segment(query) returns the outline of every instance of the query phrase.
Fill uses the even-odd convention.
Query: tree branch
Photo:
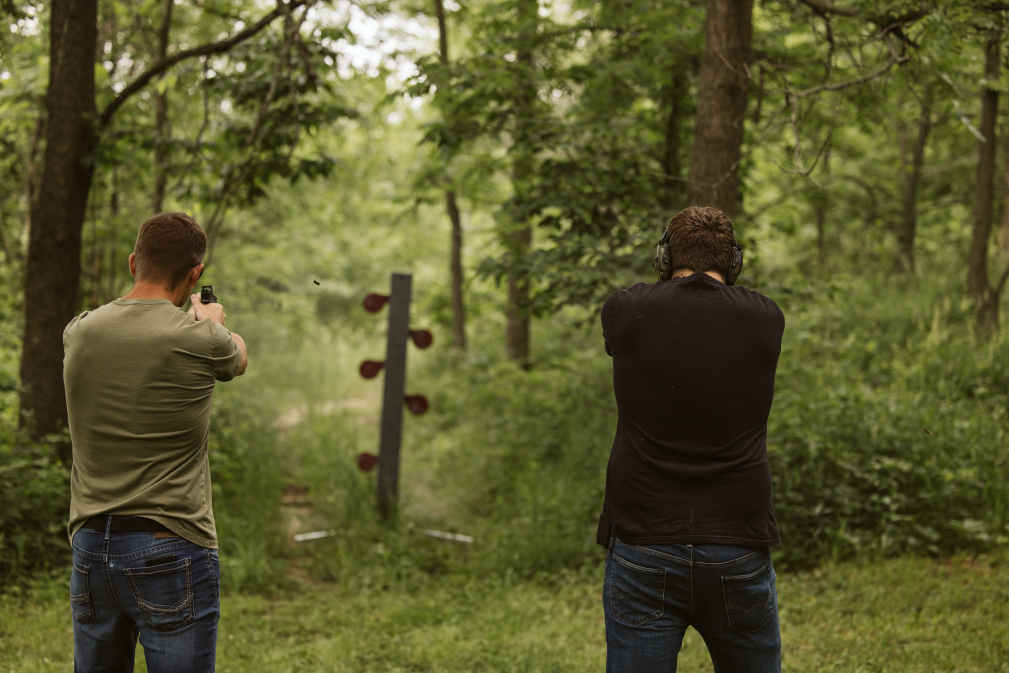
[[[866,82],[884,74],[895,64],[907,61],[910,57],[897,55],[891,55],[891,57],[878,69],[864,76],[831,84],[815,86],[800,92],[792,95],[797,99],[804,98],[822,91],[835,91]]]
[[[998,297],[1002,291],[1009,276],[1009,266],[1007,266],[1000,279],[996,287],[995,296]]]
[[[227,39],[198,46],[194,48],[178,52],[156,63],[141,74],[101,111],[99,121],[102,128],[107,127],[113,116],[128,98],[148,84],[151,80],[179,62],[191,58],[229,51],[233,47],[255,35],[277,18],[290,10],[305,4],[305,0],[293,0],[285,5],[283,0],[279,0],[278,7],[254,24]]]
[[[823,15],[828,14],[834,14],[849,17],[854,17],[860,13],[860,8],[839,6],[833,4],[826,0],[798,0]]]

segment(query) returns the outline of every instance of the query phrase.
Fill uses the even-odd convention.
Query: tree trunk
[[[825,227],[826,212],[828,204],[827,194],[817,194],[814,209],[814,214],[817,231],[817,262],[818,270],[822,277],[826,270]]]
[[[535,110],[536,85],[534,80],[535,64],[532,46],[535,36],[539,5],[537,0],[522,0],[519,6],[519,36],[516,63],[526,71],[520,73],[518,89],[516,93],[517,113],[514,138],[512,170],[513,200],[517,212],[524,212],[526,184],[532,175],[535,153]],[[530,351],[530,318],[527,311],[529,296],[529,278],[525,272],[513,272],[508,279],[508,306],[506,316],[506,357],[528,368]],[[513,255],[519,260],[528,252],[532,241],[532,231],[528,221],[515,221],[509,234],[507,243]]]
[[[708,0],[705,28],[705,45],[699,80],[698,102],[689,183],[689,206],[715,206],[731,218],[737,213],[739,198],[738,165],[740,161],[744,119],[746,111],[752,28],[752,0]]]
[[[997,37],[992,37],[986,45],[986,84],[982,91],[982,110],[979,130],[985,140],[978,144],[978,163],[976,181],[974,220],[971,246],[968,261],[968,289],[975,302],[975,309],[979,328],[982,333],[990,333],[998,322],[998,290],[991,286],[988,276],[988,246],[992,224],[995,164],[995,129],[998,100],[998,90],[992,87],[996,85],[999,74],[999,42]]]
[[[454,191],[448,189],[445,193],[447,211],[451,221],[451,240],[450,259],[452,310],[452,327],[453,347],[463,351],[467,348],[465,325],[465,310],[463,288],[462,245],[462,233],[460,216],[456,203]]]
[[[37,158],[40,141],[45,132],[45,113],[41,112],[37,119],[31,136],[24,190],[27,207],[27,219],[25,227],[27,235],[30,241],[32,211],[38,199],[38,180],[37,171],[38,167]]]
[[[1005,147],[1004,147],[1006,167],[1005,168],[1004,181],[1005,185],[1004,189],[1001,220],[998,235],[998,242],[999,250],[1004,257],[1009,255],[1009,131],[1005,136]]]
[[[167,89],[163,93],[156,93],[155,104],[155,143],[154,166],[154,192],[152,202],[152,209],[154,214],[161,213],[166,181],[166,130],[168,106]],[[158,35],[158,62],[166,58],[172,11],[174,0],[163,0],[162,15]],[[158,77],[159,84],[163,77]]]
[[[818,271],[821,276],[826,273],[826,253],[825,230],[826,217],[830,202],[829,194],[825,188],[813,192],[814,210],[814,215],[817,231],[817,265]],[[822,159],[823,171],[829,177],[830,139],[828,139]]]
[[[466,350],[465,309],[463,288],[462,241],[461,222],[454,191],[446,190],[445,195],[447,211],[451,222],[451,238],[450,261],[452,308],[452,330],[453,346],[462,351]],[[444,65],[449,63],[447,40],[447,31],[443,4],[442,0],[434,0],[436,15],[439,27],[440,62]]]
[[[47,114],[45,159],[39,199],[32,212],[30,242],[26,263],[25,300],[25,328],[20,372],[22,384],[20,424],[36,439],[61,430],[68,423],[62,372],[63,352],[62,335],[64,328],[76,313],[78,302],[82,228],[93,174],[91,155],[94,144],[92,129],[95,113],[94,59],[97,26],[97,0],[53,0],[51,7],[51,34],[49,84],[46,100]]]
[[[677,180],[681,175],[682,170],[681,149],[682,124],[684,113],[684,100],[687,93],[687,78],[684,70],[678,69],[673,74],[669,90],[669,100],[670,108],[664,136],[663,157],[664,184],[660,202],[665,210],[670,211],[677,205],[682,204],[682,196],[681,192],[683,183]]]
[[[903,194],[903,220],[900,238],[901,248],[908,270],[915,272],[915,260],[914,247],[916,235],[916,226],[917,214],[916,207],[918,190],[927,140],[931,127],[929,108],[922,108],[922,114],[918,127],[918,133],[909,168],[905,164],[905,174]]]

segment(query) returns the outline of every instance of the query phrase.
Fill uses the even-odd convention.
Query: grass
[[[511,583],[495,576],[469,580],[456,575],[430,578],[402,586],[350,588],[302,580],[295,591],[273,597],[233,594],[224,596],[218,648],[218,671],[369,671],[380,672],[427,671],[576,672],[604,670],[605,648],[598,573],[569,576],[552,583]],[[784,670],[873,672],[877,671],[1009,672],[1009,557],[998,555],[945,560],[901,559],[869,564],[843,564],[801,574],[779,573]],[[69,671],[72,667],[72,634],[62,581],[41,582],[25,595],[0,597],[0,672]],[[680,654],[680,672],[711,671],[703,641],[691,629]],[[138,649],[138,670],[146,671]]]

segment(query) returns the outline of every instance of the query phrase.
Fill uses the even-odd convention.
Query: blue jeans
[[[628,545],[617,540],[606,561],[603,597],[606,631],[608,673],[675,673],[678,654],[686,628],[692,625],[703,637],[717,673],[777,673],[781,671],[780,636],[774,573],[768,549],[719,545]]]
[[[134,670],[135,650],[138,637],[143,647],[148,670],[152,673],[201,672],[214,670],[219,609],[219,564],[217,551],[201,547],[180,537],[155,538],[154,533],[115,533],[81,529],[73,537],[73,567],[70,585],[70,599],[73,616],[74,673],[130,673]]]

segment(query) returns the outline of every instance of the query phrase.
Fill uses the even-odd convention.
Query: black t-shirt
[[[771,476],[766,450],[767,420],[772,403],[775,373],[784,327],[784,316],[776,304],[765,296],[742,287],[730,287],[704,273],[650,284],[640,283],[609,296],[601,312],[606,351],[613,359],[613,381],[618,410],[618,422],[606,477],[606,510],[617,538],[631,544],[697,543],[776,546],[781,544],[771,501]]]

